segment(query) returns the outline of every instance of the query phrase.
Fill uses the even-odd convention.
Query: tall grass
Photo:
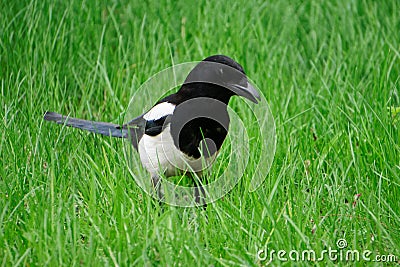
[[[388,107],[399,107],[400,39],[399,1],[249,1],[241,2],[207,1],[123,1],[106,3],[102,1],[8,1],[2,0],[0,22],[0,80],[1,95],[0,130],[0,263],[5,266],[80,265],[216,265],[263,265],[268,262],[256,259],[259,249],[278,250],[313,249],[319,252],[329,247],[336,248],[337,239],[345,238],[349,249],[371,250],[373,255],[393,254],[400,258],[400,167],[399,124],[388,111]],[[53,110],[76,117],[120,123],[131,96],[140,85],[155,73],[174,64],[201,59],[216,53],[229,55],[242,64],[249,76],[268,99],[277,127],[277,151],[271,170],[261,188],[252,194],[246,188],[246,177],[225,197],[204,209],[178,208],[159,204],[137,186],[126,167],[122,141],[98,136],[42,122],[45,110]],[[345,265],[350,262],[326,260],[322,262],[306,261],[295,264]],[[273,264],[284,264],[276,259]]]

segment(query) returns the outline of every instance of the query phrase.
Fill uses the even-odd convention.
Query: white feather
[[[173,114],[174,110],[176,106],[173,104],[167,102],[163,102],[161,103],[156,105],[142,117],[147,120],[156,120],[163,117],[167,115]]]
[[[183,170],[193,172],[200,172],[211,165],[215,158],[216,154],[206,160],[202,157],[195,159],[186,155],[175,146],[170,131],[170,124],[158,135],[154,136],[143,135],[139,143],[138,149],[141,161],[143,165],[152,175],[156,175],[161,172],[163,172],[168,176],[176,175],[178,170]]]

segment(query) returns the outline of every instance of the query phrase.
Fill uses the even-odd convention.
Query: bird
[[[92,121],[74,118],[54,112],[47,111],[44,116],[44,120],[67,126],[74,127],[101,135],[128,139],[139,154],[141,163],[150,174],[154,188],[157,188],[159,199],[164,196],[160,193],[161,175],[168,177],[176,175],[182,171],[190,176],[197,175],[201,176],[204,170],[209,168],[213,163],[228,133],[230,120],[227,107],[230,100],[233,96],[243,97],[256,104],[261,100],[259,92],[250,82],[242,66],[231,58],[225,55],[212,55],[202,60],[191,70],[183,83],[177,91],[161,99],[146,112],[122,125],[105,122]],[[196,203],[201,203],[205,196],[201,186],[195,187],[194,196]]]

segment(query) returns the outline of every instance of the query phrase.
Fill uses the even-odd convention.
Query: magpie
[[[227,106],[232,96],[241,96],[257,104],[260,99],[260,94],[250,83],[241,65],[226,55],[213,55],[202,60],[191,70],[178,91],[161,99],[147,112],[122,125],[78,119],[47,111],[44,116],[45,120],[107,136],[122,138],[128,138],[139,154],[141,163],[151,175],[153,186],[159,188],[160,182],[160,173],[166,177],[173,176],[182,171],[190,175],[196,174],[201,175],[204,169],[209,167],[213,162],[227,135],[229,127],[229,118]],[[200,202],[199,189],[196,186],[195,195],[196,202]]]

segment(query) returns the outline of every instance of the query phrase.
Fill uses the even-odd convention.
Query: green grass
[[[374,255],[393,254],[400,258],[400,122],[389,111],[400,107],[400,1],[282,1],[233,3],[220,1],[175,2],[171,1],[121,1],[115,4],[92,0],[82,1],[1,1],[0,32],[0,167],[0,262],[1,266],[116,265],[204,266],[265,265],[267,261],[257,261],[257,251],[266,247],[270,250],[313,249],[318,252],[329,247],[336,248],[337,239],[346,238],[349,249],[372,250]],[[126,167],[122,141],[98,136],[44,122],[43,113],[50,110],[82,118],[121,123],[131,95],[152,75],[174,64],[202,59],[216,53],[228,54],[242,64],[249,76],[268,99],[276,123],[277,149],[271,170],[262,186],[254,193],[248,192],[248,175],[225,197],[203,209],[161,206],[139,188]],[[322,262],[299,262],[295,264],[332,265],[337,262],[326,260]],[[341,261],[341,265],[366,264]],[[353,206],[356,194],[361,195]],[[274,265],[286,263],[275,260]]]

